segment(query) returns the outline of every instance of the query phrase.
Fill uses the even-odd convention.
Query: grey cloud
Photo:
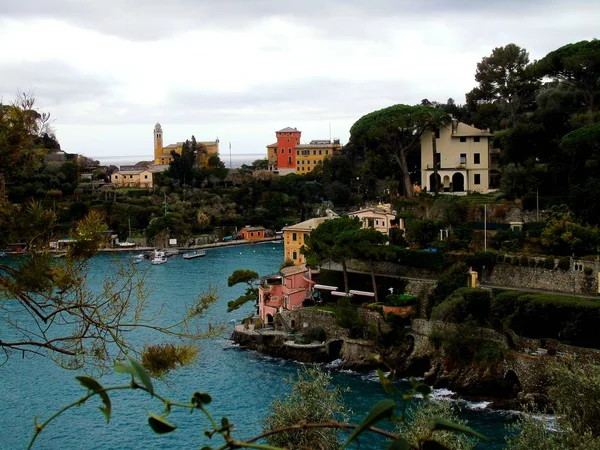
[[[294,83],[259,85],[240,93],[221,93],[197,91],[176,91],[171,93],[162,104],[152,106],[128,105],[120,104],[115,100],[102,102],[102,109],[100,113],[86,117],[73,110],[61,113],[61,123],[118,124],[136,124],[153,123],[157,120],[168,123],[231,123],[254,122],[285,118],[287,120],[320,120],[355,119],[371,111],[396,103],[417,103],[424,97],[444,100],[452,94],[444,91],[438,97],[430,88],[428,94],[417,86],[401,81],[370,83],[347,82],[324,78],[316,78]]]
[[[367,23],[371,21],[406,18],[410,19],[431,20],[480,14],[481,21],[494,17],[507,16],[521,20],[537,13],[565,7],[564,3],[557,0],[507,0],[501,1],[461,0],[452,1],[440,0],[371,0],[367,2],[363,0],[315,0],[293,1],[269,0],[170,0],[109,0],[90,2],[76,2],[65,0],[21,0],[0,2],[0,17],[25,18],[48,18],[64,20],[104,33],[135,40],[154,40],[195,29],[212,28],[240,29],[267,18],[282,17],[313,28],[318,32],[332,37],[353,35],[364,38],[379,31],[376,23]],[[574,8],[597,5],[597,0],[578,0],[569,4],[568,8]]]
[[[9,99],[18,90],[27,92],[32,90],[40,105],[57,105],[68,104],[85,101],[92,101],[104,98],[111,94],[111,85],[114,81],[94,76],[89,76],[68,65],[56,60],[41,61],[20,63],[7,63],[0,65],[2,76],[0,80],[0,93]]]

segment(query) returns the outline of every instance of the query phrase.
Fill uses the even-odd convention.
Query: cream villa
[[[358,217],[361,221],[363,225],[363,228],[373,228],[390,237],[390,229],[397,228],[404,230],[404,219],[400,218],[397,221],[395,211],[391,211],[391,204],[380,204],[375,207],[368,208],[349,213],[349,217]]]
[[[489,189],[489,152],[492,134],[487,130],[481,130],[458,121],[454,120],[452,124],[437,130],[436,135],[437,159],[433,162],[432,138],[431,133],[425,133],[421,138],[421,153],[422,187],[428,191],[432,191],[434,176],[434,163],[437,167],[439,192],[476,192],[487,193]]]

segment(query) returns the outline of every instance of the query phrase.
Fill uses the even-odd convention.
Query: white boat
[[[183,254],[183,259],[193,259],[201,257],[206,256],[206,251],[204,250],[197,250],[199,251],[194,251]]]
[[[154,250],[154,254],[151,260],[151,264],[155,265],[167,263],[167,258],[164,251],[162,251]]]
[[[141,253],[140,255],[136,255],[133,259],[133,264],[138,264],[143,262],[144,261],[144,257]]]
[[[126,241],[124,242],[119,242],[118,245],[119,247],[124,248],[128,248],[135,247],[136,245],[136,243]]]

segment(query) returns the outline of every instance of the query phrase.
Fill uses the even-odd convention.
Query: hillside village
[[[449,386],[465,394],[486,396],[498,393],[519,403],[529,399],[544,407],[547,396],[536,367],[566,361],[600,364],[599,250],[600,246],[600,116],[598,109],[600,70],[600,40],[591,40],[566,45],[531,63],[527,51],[514,44],[495,49],[476,67],[477,86],[465,95],[466,102],[423,100],[416,105],[396,104],[359,116],[351,128],[349,142],[312,136],[303,144],[301,131],[290,125],[275,131],[276,143],[265,143],[265,157],[238,168],[226,168],[219,155],[219,141],[198,140],[194,137],[165,146],[162,125],[152,127],[153,159],[130,166],[104,166],[85,157],[65,153],[27,94],[11,105],[0,105],[0,187],[2,191],[0,249],[6,254],[40,256],[40,266],[23,268],[41,272],[51,264],[49,242],[68,243],[63,257],[89,258],[96,252],[91,243],[118,250],[125,241],[128,249],[202,249],[217,245],[250,244],[275,239],[283,240],[281,269],[275,274],[257,274],[251,267],[231,275],[227,285],[247,284],[246,294],[228,303],[229,312],[253,303],[249,317],[236,327],[236,339],[245,346],[298,360],[341,361],[349,368],[381,367],[367,356],[375,352],[386,355],[399,374],[421,376],[435,386]],[[26,289],[36,277],[22,279]]]

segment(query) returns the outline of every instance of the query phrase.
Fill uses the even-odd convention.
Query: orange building
[[[250,241],[255,240],[264,239],[265,235],[265,231],[264,227],[255,227],[245,226],[241,231],[241,235],[244,240]]]
[[[276,132],[277,142],[268,146],[267,145],[269,170],[278,171],[280,175],[286,175],[290,173],[296,173],[296,146],[300,144],[301,131],[300,131],[295,128],[287,127]]]

